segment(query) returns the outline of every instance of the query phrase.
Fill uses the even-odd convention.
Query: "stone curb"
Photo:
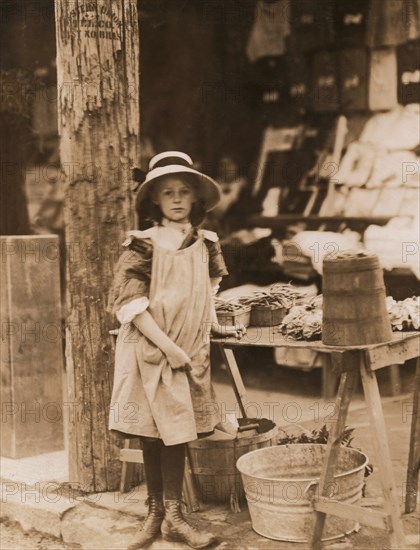
[[[46,495],[34,488],[23,488],[23,485],[8,481],[2,481],[1,486],[1,506],[0,517],[3,519],[9,519],[18,522],[24,531],[29,531],[34,530],[57,538],[61,538],[61,526],[62,520],[66,512],[76,506],[76,502],[69,499],[60,499],[54,503],[51,499],[45,497]]]
[[[0,518],[18,522],[25,532],[34,531],[60,539],[65,543],[80,546],[87,549],[107,548],[112,549],[126,548],[135,532],[144,513],[140,515],[136,515],[124,509],[124,503],[120,504],[120,509],[109,509],[104,501],[103,505],[98,504],[101,496],[108,502],[113,502],[114,493],[106,493],[84,497],[70,497],[54,492],[49,492],[8,481],[1,481],[1,505]],[[98,502],[89,502],[93,500]]]
[[[33,531],[59,539],[70,547],[88,550],[115,550],[126,549],[140,523],[146,514],[145,497],[145,486],[139,486],[129,493],[123,494],[116,492],[98,493],[86,496],[77,496],[69,498],[58,491],[47,491],[48,483],[39,484],[40,489],[8,480],[1,480],[2,503],[0,513],[0,519],[16,521],[25,532]],[[250,529],[250,522],[246,521],[243,525],[233,524],[226,520],[227,512],[205,507],[204,511],[191,517],[193,523],[199,521],[213,526],[221,537],[225,534],[234,535],[237,540],[242,539]],[[184,550],[190,547],[183,544],[170,542],[158,539],[149,547],[153,550]],[[233,550],[233,546],[223,543],[216,548]],[[240,544],[234,548],[240,550],[250,550],[250,546]]]

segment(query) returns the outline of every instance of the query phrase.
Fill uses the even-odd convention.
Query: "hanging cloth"
[[[371,50],[370,62],[369,81],[369,109],[374,111],[379,110],[391,110],[397,106],[397,60],[395,48],[389,47],[376,49]]]
[[[397,48],[398,91],[398,100],[400,104],[405,105],[416,103],[420,103],[420,40],[412,41]]]
[[[341,50],[338,55],[340,75],[340,93],[341,105],[344,111],[355,110],[363,111],[367,109],[367,101],[368,61],[366,49],[364,46],[363,48],[345,49]]]
[[[314,111],[320,113],[337,111],[339,107],[338,79],[337,55],[333,52],[325,51],[315,52],[313,59],[312,107]]]
[[[255,17],[254,23],[251,31],[246,51],[249,61],[253,63],[258,59],[262,57],[273,56],[280,56],[284,54],[286,49],[285,42],[286,37],[290,34],[290,4],[289,0],[279,0],[272,2],[268,2],[264,0],[259,0],[256,6]]]
[[[291,21],[292,33],[290,39],[292,47],[294,51],[307,52],[327,47],[334,42],[334,25],[333,0],[296,0],[289,2],[291,5]]]
[[[406,42],[420,37],[420,0],[371,0],[370,8],[368,14],[367,20],[366,45],[372,48],[386,46],[397,46]]]
[[[297,52],[295,53],[288,53],[285,57],[287,72],[287,79],[288,93],[290,104],[294,107],[304,109],[308,109],[310,92],[309,87],[309,62],[307,54]]]
[[[334,19],[335,23],[335,32],[337,43],[341,46],[353,48],[360,47],[365,42],[366,24],[366,19],[369,3],[365,0],[341,0],[335,3],[334,7],[335,15]]]

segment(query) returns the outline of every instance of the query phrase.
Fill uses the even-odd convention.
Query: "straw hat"
[[[221,193],[219,184],[209,176],[201,173],[193,168],[193,162],[190,156],[184,153],[177,151],[168,151],[157,154],[150,160],[149,169],[139,188],[136,200],[136,207],[138,208],[143,200],[147,198],[155,182],[160,178],[167,175],[178,174],[191,174],[196,180],[198,196],[204,200],[204,207],[206,211],[212,210],[218,203],[221,197]],[[139,170],[137,170],[137,176],[135,179],[139,182]]]

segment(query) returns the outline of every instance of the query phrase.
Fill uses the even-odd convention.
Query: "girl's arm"
[[[191,360],[189,356],[164,333],[155,321],[149,311],[146,310],[135,317],[132,322],[141,333],[152,342],[165,354],[172,369],[187,370],[191,370]]]
[[[204,234],[209,255],[209,272],[213,298],[217,294],[222,277],[228,274],[225,262],[223,258],[221,246],[216,234],[210,231],[204,231]],[[240,338],[245,334],[246,328],[241,323],[236,326],[228,326],[220,325],[217,319],[217,316],[213,299],[212,298],[211,309],[211,330],[213,333],[225,336],[233,336]]]
[[[212,291],[211,316],[211,331],[215,334],[226,336],[234,336],[237,338],[241,338],[246,332],[246,327],[242,324],[238,324],[237,326],[229,325],[222,325],[218,322],[217,315],[214,302],[214,297],[217,293],[221,279],[221,277],[211,279]]]
[[[237,338],[241,338],[246,332],[246,328],[243,324],[239,324],[235,326],[233,325],[221,325],[218,321],[214,302],[212,299],[212,305],[211,309],[212,319],[211,329],[214,334],[225,336],[234,336]]]
[[[147,309],[151,271],[153,248],[151,238],[144,238],[144,233],[142,238],[131,238],[123,245],[126,249],[120,257],[112,292],[111,293],[109,310],[116,314],[119,321],[123,324],[132,322],[140,332],[160,349],[166,356],[172,369],[191,370],[189,356],[166,335],[157,324]]]

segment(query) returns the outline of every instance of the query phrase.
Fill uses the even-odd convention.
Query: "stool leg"
[[[125,461],[123,461],[121,470],[120,485],[120,493],[124,493],[128,491],[129,464]],[[124,449],[129,449],[130,447],[130,439],[125,439],[124,442]]]
[[[134,486],[143,481],[144,475],[142,459],[142,454],[141,457],[140,462],[137,457],[134,463],[127,460],[122,460],[120,483],[119,489],[121,493],[126,493]],[[139,439],[125,439],[123,449],[133,449],[137,451],[141,454]]]
[[[342,374],[335,404],[336,421],[331,426],[327,447],[322,469],[319,486],[319,492],[320,496],[328,496],[334,483],[334,472],[340,448],[340,444],[339,437],[344,429],[349,406],[354,389],[358,371],[354,370]],[[317,550],[321,548],[321,540],[326,518],[325,512],[315,512],[316,516],[311,545],[312,550]]]
[[[392,396],[396,396],[400,394],[401,392],[401,380],[400,376],[399,365],[398,364],[394,364],[389,367],[389,371],[391,388],[391,394]]]
[[[243,382],[235,357],[234,353],[231,349],[225,348],[220,344],[219,347],[222,357],[226,364],[228,373],[231,381],[232,386],[243,418],[246,418],[246,414],[245,403],[247,399],[247,394]]]
[[[417,358],[416,371],[414,381],[413,410],[411,426],[410,441],[409,455],[407,471],[405,507],[405,513],[415,512],[417,499],[419,479],[420,457],[420,358]]]
[[[322,354],[322,393],[324,399],[330,399],[336,397],[337,381],[337,376],[332,367],[332,359],[330,354]]]
[[[383,413],[382,404],[375,372],[369,371],[366,367],[364,359],[362,359],[360,367],[362,382],[373,439],[375,458],[377,462],[380,473],[380,479],[384,496],[384,502],[385,510],[388,515],[392,529],[390,534],[391,544],[391,548],[405,548],[405,539],[393,470],[392,465],[386,428]]]

